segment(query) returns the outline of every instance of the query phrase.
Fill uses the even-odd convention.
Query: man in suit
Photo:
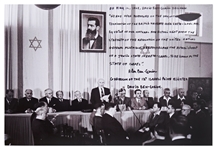
[[[64,99],[63,96],[63,91],[60,91],[60,90],[56,92],[57,101],[56,104],[55,108],[57,112],[64,111],[69,111],[70,109],[70,100]]]
[[[171,103],[175,104],[175,102],[171,96],[170,95],[170,89],[169,88],[165,88],[164,91],[164,95],[163,96],[159,98],[159,101],[162,107],[167,107],[169,103]]]
[[[131,108],[131,99],[130,98],[125,96],[126,94],[126,90],[123,88],[122,87],[119,91],[119,97],[118,95],[114,98],[114,102],[117,106],[117,111],[119,111],[120,109],[119,105],[125,105],[126,109],[124,110],[130,110]],[[120,110],[122,111],[122,109]]]
[[[148,105],[145,99],[141,97],[141,90],[139,89],[137,89],[133,92],[135,93],[135,97],[131,99],[131,108],[135,110],[148,109]]]
[[[191,143],[190,139],[187,139],[186,136],[188,133],[189,127],[188,122],[186,116],[182,115],[177,115],[179,116],[173,117],[170,121],[169,129],[169,133],[171,140],[170,145],[191,145]]]
[[[98,19],[99,18],[91,17],[89,19],[88,17],[87,25],[88,29],[87,27],[86,35],[83,39],[83,49],[102,49],[102,42],[103,44],[102,40],[103,40],[101,36],[99,35],[100,23]]]
[[[8,89],[7,91],[6,89],[5,104],[5,113],[16,113],[17,112],[18,104],[18,99],[14,98],[14,91],[12,89]]]
[[[98,87],[92,89],[91,94],[91,98],[90,100],[93,105],[93,106],[97,103],[103,102],[102,103],[110,102],[112,98],[110,94],[110,89],[105,87],[104,88],[104,83],[105,83],[103,79],[99,79],[98,82]],[[109,97],[109,101],[105,101],[107,100],[103,97],[107,97],[104,95],[110,95]]]
[[[155,126],[159,124],[164,125],[165,127],[166,123],[166,120],[168,115],[167,112],[163,111],[161,111],[161,106],[159,102],[155,102],[153,106],[153,110],[152,111],[153,113],[150,117],[147,123],[145,123],[143,128],[141,128],[145,131],[149,131],[153,132]]]
[[[183,88],[179,88],[178,93],[177,95],[173,97],[174,101],[175,101],[175,105],[174,105],[176,109],[181,109],[182,105],[187,103],[187,100],[185,94],[184,96],[185,92]]]
[[[201,106],[201,104],[199,100],[195,101],[193,103],[194,114],[192,126],[192,137],[191,137],[193,144],[199,145],[203,145],[206,144],[206,137],[207,127],[206,123],[207,119],[206,114],[202,111]]]
[[[191,109],[190,105],[185,104],[182,106],[181,113],[181,114],[187,117],[189,127],[189,131],[187,137],[187,138],[191,139],[192,127],[194,119],[194,112],[191,111]]]
[[[129,140],[129,138],[127,133],[123,128],[119,121],[114,118],[114,114],[116,113],[116,105],[113,103],[106,103],[105,106],[105,113],[102,118],[102,122],[103,130],[104,130],[108,146],[109,145],[122,145],[126,144]]]
[[[149,118],[147,122],[138,130],[139,131],[135,133],[135,136],[137,136],[136,142],[137,144],[141,144],[141,143],[150,139],[151,139],[151,136],[153,136],[154,130],[156,126],[160,124],[162,126],[165,128],[166,128],[166,121],[168,116],[167,112],[163,111],[161,111],[161,106],[159,102],[155,102],[153,106],[152,113]]]
[[[48,119],[48,115],[47,114],[49,109],[47,103],[42,101],[38,103],[37,108],[33,114],[31,115],[35,114],[34,115],[32,119],[32,124],[31,126],[34,138],[34,141],[35,145],[72,145],[73,143],[72,139],[66,138],[63,137],[63,138],[58,135],[57,134],[58,130],[57,127],[55,127],[54,123]]]
[[[165,128],[167,132],[168,132],[169,126],[169,124],[172,118],[177,116],[181,114],[180,113],[179,111],[176,111],[175,106],[174,107],[173,103],[169,103],[167,109],[168,117],[167,115],[166,120],[165,124],[166,122]],[[168,133],[166,135],[166,140],[169,140],[170,138]]]
[[[35,104],[39,103],[38,102],[38,99],[33,97],[32,98],[33,92],[31,89],[26,89],[25,92],[25,97],[19,99],[19,101],[18,112],[25,113],[23,112],[28,113],[32,113],[36,108],[35,109]]]
[[[206,101],[207,102],[209,100],[206,94],[203,92],[203,88],[202,87],[198,87],[197,90],[198,95],[197,96],[198,99],[202,99]]]
[[[88,107],[88,101],[86,99],[82,98],[81,93],[80,91],[75,91],[75,98],[72,102],[72,110],[79,111],[84,110],[82,109],[87,109]]]
[[[52,112],[50,113],[55,112],[56,112],[56,107],[58,100],[57,98],[53,97],[53,90],[49,88],[47,88],[46,90],[45,88],[44,94],[45,92],[45,97],[42,98],[38,101],[43,101],[47,103],[49,108],[49,112]]]
[[[201,109],[204,110],[205,110],[205,109],[207,106],[207,102],[205,100],[198,97],[198,92],[196,91],[192,91],[191,97],[188,98],[188,100],[186,100],[186,104],[191,105],[189,106],[193,107],[193,102],[195,101],[199,101],[201,104]]]
[[[154,102],[154,101],[153,97],[149,97],[149,91],[148,90],[144,90],[143,93],[143,97],[146,101],[148,105],[149,110],[151,108],[153,108]]]

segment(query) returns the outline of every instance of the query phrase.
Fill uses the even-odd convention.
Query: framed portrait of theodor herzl
[[[92,11],[88,11],[80,10],[79,16],[80,20],[79,22],[80,24],[80,44],[79,42],[80,48],[80,52],[106,52],[106,12]]]

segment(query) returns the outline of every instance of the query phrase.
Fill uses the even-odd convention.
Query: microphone
[[[142,128],[143,125],[140,121],[136,114],[135,114],[133,110],[131,110],[134,116],[135,116],[139,123]]]

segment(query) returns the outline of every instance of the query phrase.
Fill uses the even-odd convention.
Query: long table
[[[21,113],[17,113],[19,114],[5,114],[5,134],[6,134],[10,135],[13,140],[13,144],[16,145],[33,145],[34,143],[33,137],[31,129],[31,124],[30,120],[31,114]],[[51,119],[56,116],[56,120],[54,123],[55,125],[62,124],[67,124],[73,127],[75,131],[76,130],[80,130],[83,128],[87,129],[88,131],[92,131],[92,127],[90,123],[89,124],[90,114],[92,113],[84,113],[80,111],[65,111],[67,112],[62,112],[52,113],[48,114],[48,118]],[[125,130],[129,132],[130,131],[136,131],[142,125],[147,122],[151,113],[150,110],[135,110],[133,111],[129,111],[117,112],[114,116],[122,125]]]

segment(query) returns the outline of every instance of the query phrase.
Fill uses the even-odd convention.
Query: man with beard
[[[83,39],[83,49],[102,49],[102,37],[99,35],[100,23],[98,19],[94,17],[92,17],[88,18],[88,19],[86,35]]]

